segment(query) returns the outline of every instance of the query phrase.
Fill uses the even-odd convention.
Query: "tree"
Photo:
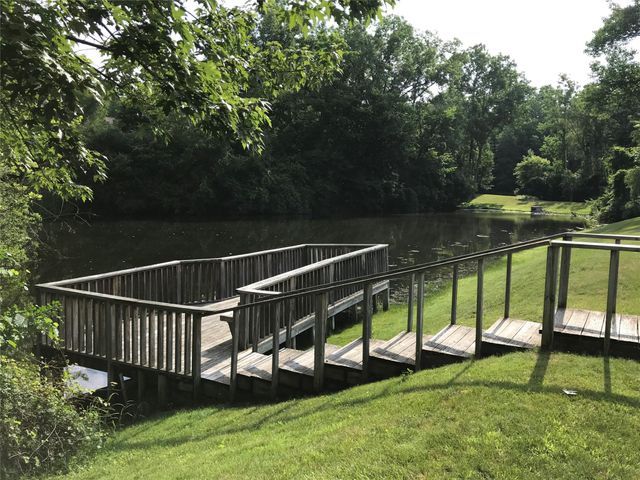
[[[457,88],[460,94],[460,108],[466,136],[464,159],[465,170],[471,178],[476,190],[488,188],[491,180],[492,154],[488,148],[489,140],[514,118],[517,105],[524,100],[527,89],[526,83],[516,69],[515,62],[503,55],[494,56],[489,54],[483,45],[478,45],[467,50]]]
[[[633,0],[633,3],[625,7],[620,6],[615,4],[611,4],[611,14],[605,19],[603,24],[594,34],[593,38],[587,45],[587,49],[592,55],[597,55],[613,49],[622,47],[630,40],[640,35],[640,0]]]
[[[107,91],[119,96],[126,104],[139,107],[139,120],[153,125],[159,114],[177,112],[206,131],[227,131],[246,148],[261,149],[263,128],[268,125],[269,100],[281,93],[315,83],[335,70],[342,52],[333,41],[313,50],[299,44],[284,46],[276,42],[255,43],[251,34],[256,25],[258,13],[276,11],[278,16],[299,32],[308,31],[325,19],[370,18],[386,0],[361,2],[341,1],[259,1],[255,10],[228,8],[211,0],[198,0],[189,9],[183,1],[141,0],[137,2],[97,0],[54,0],[50,2],[1,0],[2,44],[2,88],[0,94],[2,123],[11,127],[3,130],[2,142],[3,158],[9,172],[3,181],[17,181],[27,185],[34,191],[49,190],[65,198],[90,199],[91,190],[77,183],[79,174],[90,170],[96,179],[105,177],[104,159],[84,146],[79,131],[83,116],[82,100],[87,97],[101,99]],[[100,54],[102,62],[98,65],[82,54],[82,48],[91,48]]]

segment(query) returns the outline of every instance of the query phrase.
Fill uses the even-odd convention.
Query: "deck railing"
[[[250,304],[262,298],[301,290],[388,271],[388,246],[384,244],[371,246],[361,245],[307,245],[307,258],[312,263],[251,284],[237,289],[240,305]],[[239,311],[233,318],[240,323],[238,340],[240,348],[247,348],[250,344],[256,352],[261,341],[272,336],[274,332],[285,331],[287,345],[291,346],[291,338],[300,331],[292,331],[301,320],[311,320],[315,312],[314,299],[307,296],[301,296],[278,308],[258,306]],[[328,296],[328,304],[333,304],[354,294],[359,290],[356,286],[346,286],[332,289]],[[279,319],[274,324],[273,318]]]

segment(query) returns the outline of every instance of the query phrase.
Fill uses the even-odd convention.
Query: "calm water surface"
[[[561,216],[532,216],[489,212],[459,211],[451,213],[332,219],[275,218],[182,222],[153,220],[145,221],[98,221],[88,225],[49,226],[45,240],[47,247],[36,273],[39,281],[48,281],[109,271],[177,259],[216,257],[303,243],[389,243],[389,261],[393,267],[425,262],[537,237],[582,226],[581,219]]]

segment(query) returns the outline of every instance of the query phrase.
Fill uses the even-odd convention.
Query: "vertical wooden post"
[[[567,246],[563,246],[562,249],[559,284],[558,301],[558,308],[566,308],[568,296],[568,287],[570,271],[571,247]],[[573,237],[567,235],[562,237],[566,241],[571,241]]]
[[[114,348],[114,335],[113,331],[114,325],[113,317],[115,316],[115,304],[107,303],[105,308],[106,318],[106,328],[107,332],[106,337],[106,355],[107,387],[107,396],[110,397],[113,392],[112,386],[114,382],[114,373],[112,365],[112,359]]]
[[[233,311],[232,330],[232,346],[230,372],[230,400],[231,402],[235,401],[237,390],[237,373],[238,363],[239,343],[240,327],[241,319],[246,319],[247,317],[242,310]]]
[[[182,302],[182,264],[179,263],[176,267],[176,303],[181,304]]]
[[[370,342],[372,331],[372,316],[373,314],[372,309],[373,283],[368,283],[364,286],[363,293],[363,306],[364,304],[363,312],[364,314],[363,323],[362,344],[363,366],[362,374],[363,380],[367,380],[369,373]]]
[[[273,313],[273,324],[272,347],[272,368],[271,389],[270,391],[272,399],[277,397],[279,379],[279,360],[280,338],[280,315],[281,311],[279,302],[271,305]]]
[[[201,324],[202,314],[194,314],[192,325],[193,330],[192,339],[193,343],[192,354],[192,367],[193,389],[193,397],[194,401],[198,401],[200,396],[201,372]]]
[[[160,408],[162,409],[166,408],[168,402],[168,398],[167,392],[168,394],[167,385],[167,379],[166,375],[162,374],[158,374],[157,379],[157,387],[158,403]]]
[[[455,325],[457,321],[457,310],[458,288],[459,264],[453,264],[452,287],[452,292],[451,315],[450,324]]]
[[[484,258],[478,258],[477,286],[476,305],[475,353],[475,357],[480,357],[482,353],[483,317],[484,295],[483,289],[484,279]]]
[[[386,288],[383,293],[382,298],[382,305],[383,311],[387,311],[389,310],[390,298],[390,289]]]
[[[408,300],[408,307],[407,328],[407,332],[411,332],[413,328],[413,312],[414,296],[414,292],[415,274],[411,274],[410,279],[409,293]]]
[[[286,342],[285,344],[287,348],[292,348],[293,341],[292,336],[292,328],[294,321],[295,299],[286,300],[285,307],[286,331]]]
[[[546,350],[550,350],[553,345],[554,327],[556,308],[556,292],[558,284],[558,257],[559,247],[550,244],[547,251],[547,258],[544,301],[543,320],[541,347]]]
[[[616,250],[612,250],[610,253],[610,260],[608,286],[607,299],[607,306],[605,322],[604,353],[604,355],[609,355],[612,323],[613,317],[616,312],[617,294],[619,263],[620,251]]]
[[[317,393],[323,389],[324,376],[325,350],[325,336],[326,324],[328,313],[328,293],[324,292],[316,296],[315,301],[315,327],[314,350],[314,389]]]
[[[424,296],[425,298],[424,283],[425,278],[424,271],[418,275],[417,298],[416,336],[415,355],[415,371],[419,371],[421,368],[421,362],[423,342],[423,331],[424,309]]]
[[[506,277],[505,282],[505,290],[504,309],[504,313],[503,318],[505,319],[510,318],[510,304],[511,294],[512,272],[512,253],[508,253],[507,256]]]

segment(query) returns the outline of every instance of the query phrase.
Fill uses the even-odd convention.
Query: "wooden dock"
[[[387,245],[302,245],[223,258],[179,261],[39,285],[42,303],[57,300],[63,306],[62,345],[65,354],[80,365],[107,370],[110,381],[123,373],[137,380],[139,398],[155,387],[159,399],[187,391],[196,400],[206,396],[234,399],[239,396],[286,396],[342,388],[371,380],[483,356],[536,348],[557,349],[640,358],[640,316],[616,311],[619,252],[640,252],[640,246],[621,242],[640,241],[640,236],[594,234],[570,232],[425,264],[388,271]],[[601,312],[567,307],[571,253],[575,248],[608,250],[610,257],[607,303]],[[542,319],[513,318],[510,312],[512,255],[533,248],[547,248],[547,265]],[[433,335],[424,335],[425,276],[433,270],[452,266],[452,294],[449,324]],[[372,337],[372,319],[377,306],[388,309],[390,281],[399,279],[409,285],[406,328],[388,341]],[[504,292],[504,316],[487,322],[484,313],[484,262],[488,257],[507,256]],[[462,325],[457,322],[458,282],[459,265],[472,262],[477,264],[476,312],[475,325]],[[362,324],[362,336],[342,347],[327,342],[327,331],[337,320],[346,316]],[[308,349],[297,341],[306,333]],[[599,241],[590,243],[578,241],[585,236]]]

